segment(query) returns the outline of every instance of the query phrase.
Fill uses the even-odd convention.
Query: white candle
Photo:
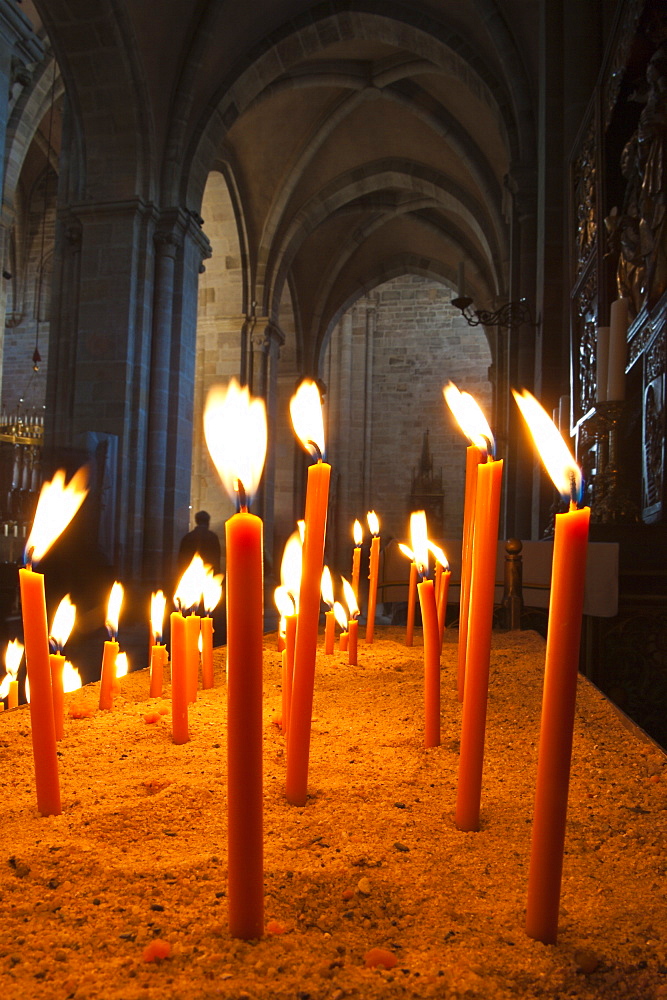
[[[627,355],[628,305],[628,299],[616,299],[611,305],[610,320],[609,349],[607,388],[607,401],[613,401],[623,400],[625,396],[625,370]]]
[[[597,330],[596,373],[596,397],[597,403],[607,401],[607,385],[609,362],[609,348],[610,328],[607,326],[599,326]]]

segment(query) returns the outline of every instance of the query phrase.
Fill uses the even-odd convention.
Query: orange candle
[[[199,678],[200,655],[199,651],[200,617],[193,612],[185,618],[186,642],[186,659],[187,691],[188,703],[196,703]]]
[[[287,748],[286,793],[288,801],[293,805],[302,806],[306,804],[316,654],[320,605],[320,589],[323,565],[329,486],[331,467],[319,457],[316,463],[308,468],[302,566],[296,635],[293,685],[289,737]],[[324,436],[321,400],[316,384],[308,381],[301,384],[289,405],[295,432],[307,450],[321,456],[324,449]]]
[[[444,630],[446,626],[447,601],[451,576],[451,571],[447,569],[442,571],[437,606],[438,619],[440,642],[440,648],[442,649],[444,634]]]
[[[372,536],[369,564],[369,586],[367,610],[366,637],[366,642],[373,643],[376,610],[379,567],[380,541],[379,534],[379,524],[377,516],[373,510],[367,516],[369,526]]]
[[[63,673],[65,661],[65,657],[60,653],[51,653],[49,657],[51,676],[52,694],[56,740],[59,741],[63,738],[64,730],[64,700]]]
[[[308,468],[302,574],[299,596],[299,611],[297,620],[291,714],[287,759],[286,790],[288,801],[294,805],[305,805],[306,800],[316,653],[320,604],[320,588],[323,560],[329,485],[331,466],[320,460]]]
[[[358,519],[354,519],[353,532],[354,543],[352,566],[352,585],[357,603],[359,603],[359,584],[361,553],[361,545],[363,538],[363,531],[362,526]]]
[[[349,632],[347,630],[340,632],[339,639],[339,652],[349,652]]]
[[[175,744],[181,745],[189,741],[188,708],[186,641],[186,619],[179,610],[170,614],[171,679],[172,721],[172,739]]]
[[[262,721],[263,613],[263,583],[262,520],[243,510],[226,521],[228,690],[228,884],[230,933],[235,937],[254,940],[263,934],[263,828]]]
[[[415,569],[422,578],[417,587],[422,617],[424,652],[424,667],[425,673],[424,696],[425,718],[425,747],[440,746],[440,647],[435,590],[433,580],[425,578],[428,568],[428,541],[425,511],[412,512],[410,519],[411,536]]]
[[[65,660],[62,650],[69,638],[74,624],[76,611],[75,607],[72,603],[68,594],[61,601],[55,613],[51,629],[50,640],[53,650],[50,656],[50,661],[56,737],[59,742],[63,737],[64,703],[64,684],[63,680]]]
[[[164,666],[167,661],[167,655],[166,646],[157,643],[151,647],[149,698],[156,698],[161,696],[163,688],[164,670]]]
[[[1,699],[7,698],[8,703],[6,708],[11,709],[18,707],[18,674],[23,656],[24,650],[23,644],[17,640],[13,640],[8,643],[5,656],[5,662],[6,672],[5,676],[0,684],[0,704],[4,710],[4,704]]]
[[[576,509],[582,490],[581,474],[558,430],[535,398],[525,391],[514,395],[541,453],[542,458],[556,486],[564,497],[570,496],[570,512],[556,515],[541,721],[535,801],[528,882],[526,929],[528,935],[547,944],[556,944],[575,711],[590,511],[588,507]]]
[[[283,684],[283,732],[288,737],[290,720],[294,664],[294,654],[297,619],[296,613],[286,616],[284,673]]]
[[[480,448],[470,444],[466,450],[466,463],[462,555],[460,587],[460,604],[457,683],[459,701],[463,701],[466,667],[467,642],[472,562],[474,517],[476,502],[476,495],[478,479],[477,470],[484,457]]]
[[[103,710],[111,710],[113,706],[113,695],[116,683],[116,660],[119,650],[119,645],[116,639],[120,609],[122,604],[123,596],[123,587],[117,580],[113,585],[110,595],[107,608],[106,625],[110,638],[104,644],[100,684],[99,708]]]
[[[27,671],[30,688],[30,709],[32,742],[34,759],[37,802],[38,810],[44,816],[61,814],[61,807],[51,675],[49,657],[44,582],[44,576],[28,567],[19,570],[20,589]]]
[[[433,580],[427,579],[418,583],[417,588],[422,617],[424,649],[425,689],[424,687],[425,707],[425,747],[440,746],[440,651],[439,632]]]
[[[205,615],[200,618],[202,645],[201,661],[202,665],[202,685],[203,689],[211,689],[214,685],[213,648],[213,618],[209,615]]]
[[[416,563],[412,561],[410,567],[407,611],[406,634],[405,644],[408,646],[413,646],[415,613],[417,596],[417,578],[418,576]]]
[[[26,544],[28,567],[19,571],[19,577],[28,679],[31,690],[30,712],[38,810],[43,815],[58,815],[61,810],[53,704],[43,575],[32,571],[31,560],[38,562],[74,517],[87,494],[87,470],[81,469],[65,484],[65,471],[58,470],[51,481],[43,484],[40,494],[31,531]]]
[[[248,511],[248,500],[259,484],[266,454],[267,438],[266,412],[263,401],[251,398],[248,390],[232,380],[226,390],[214,389],[209,394],[205,410],[204,429],[208,449],[228,494],[237,498],[240,510],[226,521],[227,663],[228,874],[229,927],[232,936],[245,939],[262,937],[264,916],[263,857],[263,780],[262,731],[264,588],[263,557],[263,527],[261,519]],[[321,566],[317,578],[318,598]]]
[[[468,637],[457,798],[455,820],[459,829],[466,831],[478,830],[479,826],[490,654],[494,598],[498,530],[503,462],[490,460],[477,467],[478,480],[476,497]]]
[[[348,643],[347,641],[348,661],[348,665],[357,665],[358,647],[358,618],[359,610],[353,587],[343,576],[342,582],[345,598],[348,605],[349,618],[347,625]]]
[[[468,627],[471,581],[474,526],[476,506],[476,493],[478,481],[477,468],[484,459],[489,449],[493,450],[493,436],[485,416],[474,398],[468,392],[460,392],[451,381],[443,390],[444,397],[459,426],[471,443],[467,450],[466,461],[461,573],[457,686],[459,701],[463,701],[466,669]]]
[[[329,610],[325,614],[325,633],[324,650],[325,654],[330,655],[334,653],[335,633],[335,617],[333,612],[334,598],[333,587],[331,573],[328,566],[324,566],[322,573],[321,584],[321,596],[324,603],[328,605]]]

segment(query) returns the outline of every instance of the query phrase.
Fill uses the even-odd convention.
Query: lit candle
[[[149,696],[152,698],[161,697],[163,684],[163,675],[165,660],[166,648],[161,642],[166,606],[166,595],[160,590],[151,594],[151,630],[154,642],[151,648],[150,667],[150,679]]]
[[[325,633],[324,652],[329,655],[334,653],[335,635],[335,618],[333,612],[334,598],[332,578],[330,570],[328,566],[324,566],[321,579],[321,595],[323,602],[327,605],[329,610],[325,612]]]
[[[285,621],[285,645],[283,691],[283,733],[287,736],[289,731],[294,667],[294,657],[299,595],[302,567],[303,548],[301,530],[292,533],[286,542],[281,563],[281,583],[286,595],[283,612]]]
[[[492,625],[494,598],[498,531],[503,462],[494,460],[489,453],[486,461],[477,465],[477,483],[475,501],[470,591],[459,769],[455,821],[460,830],[470,831],[478,829],[481,795]],[[490,431],[480,431],[480,437],[494,444]]]
[[[185,618],[179,609],[171,613],[170,618],[171,695],[172,707],[172,739],[175,744],[181,745],[189,741],[188,699],[187,695],[186,646]],[[178,606],[178,597],[175,601]]]
[[[370,511],[367,515],[368,525],[372,535],[369,563],[369,587],[367,608],[366,639],[369,643],[373,643],[376,610],[379,567],[380,541],[379,532],[379,521],[375,511]]]
[[[249,499],[259,485],[267,449],[267,427],[265,406],[262,400],[251,398],[248,390],[232,380],[226,390],[214,389],[209,392],[204,418],[204,428],[207,445],[222,482],[231,498],[236,498],[240,509],[226,523],[227,652],[228,657],[228,889],[230,934],[235,938],[256,939],[263,935],[264,894],[263,879],[263,800],[262,717],[263,650],[263,528],[261,519],[248,511]]]
[[[488,444],[493,442],[493,437],[485,417],[474,398],[467,392],[461,393],[451,381],[443,390],[444,397],[459,426],[471,442],[466,452],[466,462],[460,596],[457,688],[459,701],[463,701],[466,668],[467,646],[472,560],[474,519],[476,504],[476,493],[478,480],[477,469],[486,456]]]
[[[440,641],[440,650],[442,651],[443,638],[446,621],[447,600],[448,596],[451,573],[449,569],[449,563],[443,550],[430,541],[429,544],[429,551],[434,555],[439,581],[436,586],[436,597],[438,621]]]
[[[417,566],[414,560],[414,553],[410,548],[402,543],[399,543],[399,549],[410,561],[410,567],[408,593],[406,623],[406,634],[405,643],[408,647],[413,645],[414,631],[415,612],[417,596]]]
[[[19,640],[12,640],[8,644],[5,656],[5,662],[6,672],[5,676],[0,684],[0,699],[7,698],[8,703],[6,708],[11,709],[18,707],[18,674],[24,651],[24,646]]]
[[[610,313],[609,345],[608,352],[607,401],[617,401],[625,399],[625,373],[627,358],[627,336],[629,321],[628,307],[630,301],[626,298],[621,298],[612,302]]]
[[[199,677],[200,656],[199,645],[201,622],[200,616],[191,608],[185,620],[186,652],[186,681],[188,702],[191,704],[196,703]]]
[[[65,658],[62,651],[70,636],[75,622],[76,608],[72,603],[69,595],[65,595],[55,613],[51,628],[50,641],[54,651],[50,655],[50,661],[54,715],[54,720],[57,742],[63,738],[64,726],[64,672]]]
[[[43,574],[33,571],[32,563],[40,560],[76,514],[87,493],[87,472],[83,469],[78,471],[65,486],[65,471],[58,470],[51,481],[42,486],[33,524],[26,546],[27,566],[19,570],[19,575],[27,671],[31,691],[30,712],[38,810],[43,815],[58,815],[61,811],[56,739],[48,643],[47,622]]]
[[[275,588],[274,599],[285,627],[285,646],[282,652],[282,709],[281,722],[283,733],[287,734],[289,726],[289,719],[291,703],[292,679],[294,659],[294,643],[296,628],[296,608],[293,596],[285,585]]]
[[[303,558],[296,636],[290,729],[287,751],[286,793],[289,802],[300,807],[306,804],[314,682],[320,603],[320,588],[323,562],[329,485],[331,466],[321,460],[324,449],[324,432],[321,399],[316,383],[307,381],[302,383],[290,403],[290,411],[295,432],[304,447],[317,457],[317,462],[309,467],[307,480]]]
[[[420,580],[417,587],[422,619],[424,650],[424,734],[424,746],[429,747],[440,745],[440,646],[437,613],[433,580],[428,578],[428,543],[425,511],[412,512],[410,520],[411,540],[415,558],[415,563]]]
[[[337,601],[334,604],[334,614],[337,622],[341,630],[339,637],[339,652],[349,652],[349,643],[348,618],[341,602]]]
[[[116,678],[116,661],[119,650],[117,639],[119,615],[123,599],[123,586],[116,580],[111,590],[108,602],[106,620],[105,624],[110,638],[104,644],[100,686],[99,708],[103,710],[111,710],[113,706],[113,697]]]
[[[348,640],[348,665],[357,665],[358,649],[358,618],[359,610],[354,590],[351,584],[343,577],[342,582],[345,599],[348,606],[348,620],[347,624]]]
[[[202,601],[205,613],[201,620],[201,641],[202,685],[203,689],[211,689],[214,685],[213,650],[213,614],[222,599],[222,589],[223,578],[222,574],[214,574],[212,568],[207,566],[202,593]]]
[[[355,519],[353,527],[353,534],[354,544],[352,566],[352,584],[357,604],[359,603],[359,581],[360,571],[361,549],[363,538],[363,531],[362,526],[359,520]]]
[[[569,513],[556,514],[544,681],[535,802],[528,883],[526,929],[529,936],[548,944],[555,943],[557,938],[569,781],[572,749],[590,511],[588,507],[577,509],[582,495],[582,476],[562,437],[540,405],[527,391],[520,396],[515,391],[514,396],[538,446],[542,460],[557,488],[570,503]]]

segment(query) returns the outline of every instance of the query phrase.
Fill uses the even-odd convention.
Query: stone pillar
[[[252,352],[253,357],[251,391],[253,395],[263,398],[266,406],[268,433],[267,454],[263,473],[257,497],[253,506],[255,513],[262,517],[264,524],[264,548],[269,561],[267,565],[268,574],[274,569],[274,575],[279,575],[279,567],[273,567],[274,555],[274,522],[276,471],[276,432],[278,416],[278,367],[281,348],[285,341],[284,335],[278,326],[265,317],[257,318],[253,333]]]
[[[28,66],[41,61],[44,56],[44,47],[35,34],[28,19],[17,5],[9,0],[0,0],[0,193],[4,192],[4,179],[6,156],[6,138],[11,91],[15,82],[24,83],[28,82],[29,76]],[[0,385],[2,381],[2,361],[4,337],[4,320],[6,308],[6,280],[3,275],[0,279],[0,343]],[[8,236],[13,220],[3,218],[0,228],[0,269],[6,266]]]
[[[363,417],[363,448],[362,471],[363,495],[363,507],[366,512],[371,509],[372,497],[372,443],[373,421],[373,373],[374,339],[377,315],[375,308],[369,307],[366,314],[366,347],[364,368]]]

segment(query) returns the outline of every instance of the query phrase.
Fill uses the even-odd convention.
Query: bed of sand
[[[28,708],[21,708],[0,716],[1,805],[0,810],[0,972],[4,1000],[247,998],[326,1000],[420,997],[459,998],[571,997],[646,1000],[667,996],[667,773],[665,753],[625,723],[588,681],[579,680],[558,944],[544,945],[525,936],[524,919],[545,643],[535,632],[494,634],[480,832],[463,834],[454,825],[461,710],[454,689],[457,633],[447,632],[443,651],[442,744],[427,751],[423,745],[423,653],[418,636],[410,649],[400,628],[380,628],[371,647],[360,641],[358,667],[349,667],[343,654],[318,656],[307,806],[295,809],[284,800],[285,744],[275,718],[280,712],[280,660],[275,635],[266,636],[264,730],[266,935],[256,942],[233,940],[226,924],[226,777],[224,650],[216,651],[216,688],[201,693],[190,711],[191,741],[179,747],[171,741],[168,685],[162,699],[148,701],[148,671],[137,671],[124,680],[112,712],[97,712],[98,684],[66,697],[79,718],[67,716],[59,756],[63,811],[59,817],[40,817],[36,807]],[[366,955],[376,947],[389,952],[396,966],[367,968]],[[149,962],[154,941],[169,957]]]

